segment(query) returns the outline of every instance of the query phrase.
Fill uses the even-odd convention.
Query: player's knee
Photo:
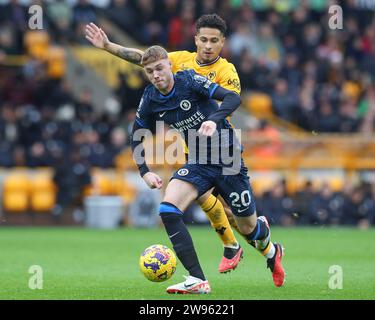
[[[196,201],[196,203],[200,206],[204,205],[209,198],[211,197],[212,191],[214,189],[211,189],[209,190],[198,198]]]
[[[227,217],[228,217],[228,221],[230,219],[234,219],[234,216],[232,211],[230,207],[225,203],[223,203],[224,210]]]
[[[253,232],[257,225],[257,220],[256,215],[251,215],[253,216],[237,218],[237,224],[239,229],[242,234],[249,234]]]
[[[210,196],[205,194],[203,195],[196,200],[196,203],[200,206],[202,206],[208,199],[209,197]]]

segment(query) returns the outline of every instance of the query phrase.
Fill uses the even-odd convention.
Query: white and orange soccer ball
[[[176,257],[173,251],[167,247],[163,245],[159,244],[155,244],[145,249],[141,255],[139,261],[140,270],[148,280],[155,282],[162,282],[170,278],[174,273],[176,269],[177,261]]]

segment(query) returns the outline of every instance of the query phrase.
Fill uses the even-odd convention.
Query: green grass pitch
[[[266,260],[238,236],[244,249],[244,258],[236,270],[228,274],[219,274],[217,269],[222,253],[222,247],[215,233],[208,227],[189,227],[203,268],[212,288],[212,294],[197,297],[192,295],[169,295],[165,293],[166,286],[182,281],[185,269],[178,263],[176,274],[164,283],[152,283],[145,279],[138,267],[139,256],[143,249],[152,244],[161,243],[171,247],[170,243],[163,229],[139,229],[123,228],[108,231],[79,228],[28,228],[0,227],[0,299],[130,299],[134,300],[173,299],[229,300],[262,299],[375,299],[375,229],[363,231],[347,228],[272,228],[272,240],[280,241],[286,248],[284,263],[287,274],[287,280],[283,288],[274,287],[270,271],[266,267]],[[331,275],[328,268],[334,265],[341,266],[343,273],[343,289],[330,289],[328,285]],[[31,265],[40,265],[43,271],[43,289],[29,289],[29,280],[33,275],[28,271]]]

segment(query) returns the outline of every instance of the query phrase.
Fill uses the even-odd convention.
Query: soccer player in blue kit
[[[191,70],[186,70],[173,74],[166,50],[159,46],[152,46],[144,52],[141,63],[149,80],[153,84],[146,87],[139,106],[133,129],[132,140],[133,156],[142,177],[150,188],[161,188],[163,183],[160,177],[149,170],[144,158],[143,139],[139,139],[139,130],[149,129],[154,132],[157,121],[162,121],[181,133],[190,151],[187,163],[174,173],[166,188],[165,194],[159,209],[160,216],[178,258],[189,274],[185,281],[167,288],[167,293],[190,293],[199,294],[211,292],[211,287],[202,270],[189,232],[182,218],[184,210],[196,199],[207,196],[215,186],[230,206],[234,214],[241,233],[250,241],[254,241],[261,247],[270,247],[267,263],[273,271],[275,285],[282,286],[286,277],[281,261],[283,254],[283,247],[279,244],[270,242],[270,228],[265,217],[257,217],[255,203],[247,174],[247,170],[241,157],[242,147],[226,117],[238,108],[241,102],[238,94],[223,88]],[[215,100],[222,101],[220,108]]]

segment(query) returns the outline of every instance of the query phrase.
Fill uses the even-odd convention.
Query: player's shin
[[[193,243],[192,239],[188,230],[182,219],[182,212],[176,207],[174,205],[167,202],[162,202],[160,206],[160,216],[170,240],[172,242],[174,250],[178,258],[182,264],[189,273],[192,276],[200,279],[205,280],[204,274],[199,262]]]
[[[271,240],[271,234],[269,225],[265,217],[262,216],[257,218],[257,222],[255,227],[253,231],[249,234],[245,236],[247,240],[247,242],[257,249],[261,254],[267,258],[273,257],[275,252],[275,248]]]
[[[228,220],[231,227],[237,231],[247,242],[249,240],[242,234],[234,217],[232,213],[230,215],[226,214]],[[227,209],[225,208],[224,208],[225,212]],[[253,246],[255,247],[255,242]],[[228,209],[228,210],[230,210],[229,206]]]

